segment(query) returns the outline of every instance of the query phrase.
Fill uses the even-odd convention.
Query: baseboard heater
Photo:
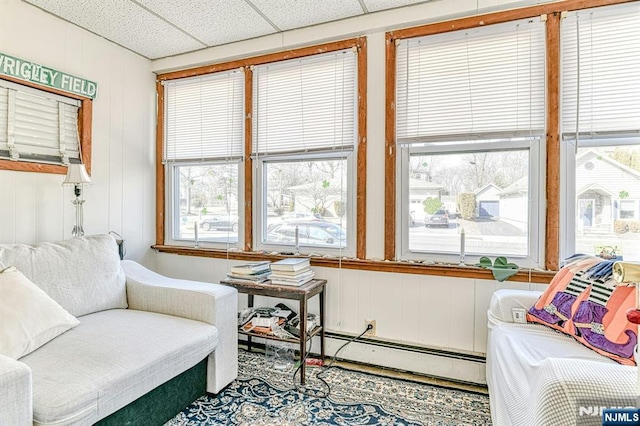
[[[452,362],[458,362],[467,363],[467,365],[477,365],[479,369],[484,370],[485,357],[480,355],[467,354],[451,351],[414,345],[404,344],[363,337],[352,343],[352,345],[364,345],[409,353],[413,353],[423,356],[432,356],[452,360]],[[338,358],[343,361],[356,365],[379,368],[389,371],[393,371],[401,373],[410,373],[416,375],[463,385],[468,385],[486,387],[486,382],[469,377],[465,378],[439,374],[435,371],[429,372],[419,372],[414,369],[397,366],[383,365],[345,357],[342,353]],[[355,336],[334,332],[325,332],[326,339],[347,342]],[[264,352],[266,348],[264,343],[253,341],[252,348]],[[239,338],[238,342],[240,346],[246,347],[248,340]],[[310,356],[315,357],[319,356],[317,348],[313,348]],[[333,358],[334,353],[329,352],[325,354],[328,358]]]
[[[486,363],[486,357],[481,355],[468,354],[436,348],[408,344],[371,338],[363,336],[358,339],[355,343],[365,344],[388,348],[413,352],[423,354],[432,355],[454,359],[482,363]],[[353,339],[353,335],[327,331],[324,336],[328,338],[347,341]]]
[[[369,338],[363,336],[352,343],[357,344],[364,344],[393,349],[425,354],[460,360],[481,363],[486,363],[486,357],[481,355],[467,354],[435,348],[406,344],[395,342]],[[325,338],[347,341],[353,339],[353,335],[326,331]],[[254,341],[252,343],[252,347],[264,350],[265,344]],[[245,335],[243,338],[238,337],[238,343],[244,345],[248,343]],[[327,353],[326,356],[330,357],[334,354]],[[319,355],[316,351],[312,351],[314,355]],[[298,352],[296,347],[296,353]]]

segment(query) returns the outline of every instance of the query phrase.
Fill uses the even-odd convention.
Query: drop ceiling
[[[157,59],[229,43],[380,11],[425,2],[430,0],[64,0],[22,0],[120,45],[150,59]]]

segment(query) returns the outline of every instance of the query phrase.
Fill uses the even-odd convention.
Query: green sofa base
[[[156,388],[114,413],[96,423],[96,425],[105,426],[144,426],[161,425],[172,418],[196,399],[206,394],[206,382],[207,358],[193,367]]]

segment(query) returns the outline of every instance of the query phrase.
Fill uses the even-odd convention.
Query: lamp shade
[[[617,282],[622,283],[640,283],[640,264],[619,261],[614,263],[612,268],[613,277]]]
[[[64,185],[81,184],[86,184],[91,182],[90,178],[85,168],[84,164],[69,164],[66,177],[62,184]]]

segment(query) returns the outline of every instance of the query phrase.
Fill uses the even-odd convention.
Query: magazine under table
[[[248,295],[248,307],[253,307],[254,296],[261,296],[274,297],[299,301],[300,339],[283,339],[278,337],[239,330],[239,333],[247,335],[247,347],[251,351],[252,337],[257,337],[294,343],[298,343],[300,348],[300,360],[304,359],[306,352],[306,346],[307,340],[319,334],[320,338],[320,356],[323,361],[325,357],[325,328],[324,324],[325,304],[325,289],[327,281],[320,279],[314,279],[300,286],[292,286],[272,284],[268,281],[260,283],[256,283],[230,279],[220,281],[220,283],[234,287],[237,291]],[[319,325],[307,333],[308,300],[317,294],[319,298]],[[301,363],[301,383],[305,384],[305,363]]]

